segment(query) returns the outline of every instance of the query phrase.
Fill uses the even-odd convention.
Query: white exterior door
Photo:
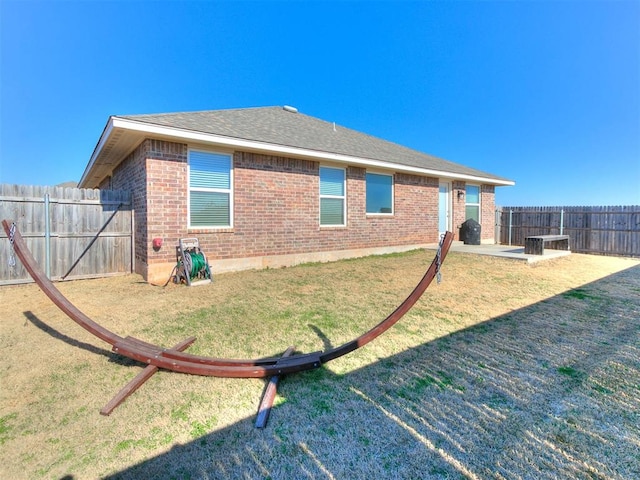
[[[439,205],[438,209],[439,213],[439,233],[442,234],[450,230],[450,188],[448,183],[440,183],[439,188]]]

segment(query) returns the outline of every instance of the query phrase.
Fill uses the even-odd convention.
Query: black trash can
[[[461,225],[460,230],[460,238],[465,244],[470,245],[481,245],[481,226],[478,222],[473,219],[468,219]]]

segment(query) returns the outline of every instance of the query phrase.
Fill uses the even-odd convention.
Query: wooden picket
[[[501,207],[496,214],[496,224],[499,229],[497,236],[500,244],[524,245],[525,237],[533,235],[556,234],[565,234],[570,236],[570,248],[572,252],[636,257],[640,256],[640,206],[569,206],[565,207]]]
[[[0,184],[0,219],[9,219],[15,222],[43,270],[48,271],[51,279],[61,279],[79,258],[78,262],[66,278],[71,279],[96,277],[130,273],[133,267],[132,258],[132,217],[130,193],[126,191]],[[11,247],[4,230],[0,229],[0,285],[22,283],[31,281],[29,274],[17,260],[15,267],[10,267]],[[98,233],[105,224],[104,230],[96,237]],[[95,236],[95,242],[89,246]]]

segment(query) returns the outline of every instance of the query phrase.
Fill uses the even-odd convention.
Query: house
[[[287,106],[110,117],[81,179],[80,188],[130,189],[134,208],[135,268],[148,282],[166,281],[176,263],[175,248],[180,238],[197,237],[215,273],[234,270],[280,266],[412,249],[438,241],[440,232],[457,229],[468,217],[480,221],[483,241],[494,243],[494,187],[512,185],[513,181],[429,155],[301,113]]]

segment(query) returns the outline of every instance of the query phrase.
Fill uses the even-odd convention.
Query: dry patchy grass
[[[252,424],[265,381],[210,378],[160,372],[107,418],[97,412],[141,367],[110,352],[109,348],[67,319],[34,285],[0,288],[5,315],[0,323],[0,347],[5,360],[0,367],[0,478],[191,478],[640,478],[640,358],[640,264],[634,260],[575,255],[532,267],[506,260],[451,253],[443,266],[444,283],[432,286],[402,322],[371,344],[316,371],[287,376],[282,382],[269,426],[256,431]],[[61,290],[90,317],[121,335],[131,335],[168,346],[194,334],[199,338],[189,352],[219,356],[258,357],[279,354],[290,344],[305,352],[342,344],[376,324],[410,292],[428,264],[434,252],[415,252],[285,269],[220,275],[208,286],[189,288],[179,286],[153,287],[132,276],[58,284]]]

